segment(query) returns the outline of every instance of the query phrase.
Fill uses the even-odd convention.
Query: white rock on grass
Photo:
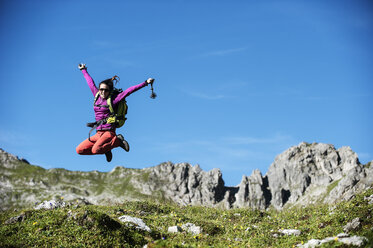
[[[181,227],[179,226],[172,226],[168,228],[168,232],[171,233],[175,233],[182,232],[183,231]]]
[[[341,233],[336,236],[339,238],[345,238],[349,237],[349,234],[345,233]]]
[[[348,245],[352,245],[360,247],[361,246],[366,242],[368,241],[368,239],[364,237],[357,236],[353,236],[348,238],[342,238],[338,240],[343,243]]]
[[[312,248],[320,246],[323,244],[327,243],[334,240],[334,238],[330,237],[322,240],[316,239],[312,239],[308,241],[308,242],[303,245],[300,244],[296,247],[305,248]]]
[[[201,233],[201,227],[191,223],[185,223],[187,224],[183,224],[180,228],[180,226],[172,226],[168,228],[168,232],[171,233],[176,233],[180,232],[185,231],[192,234],[197,235]]]
[[[143,230],[149,232],[151,232],[151,229],[145,224],[143,220],[139,218],[133,217],[126,215],[124,215],[118,218],[121,222],[127,223],[131,223],[134,224],[137,229]]]
[[[246,232],[250,231],[252,229],[256,229],[259,227],[256,225],[252,225],[251,227],[247,227],[245,231]]]
[[[48,201],[44,201],[44,202],[40,204],[33,208],[37,210],[40,209],[54,209],[58,208],[65,207],[65,202],[58,201],[52,200]]]
[[[349,232],[357,229],[361,226],[360,219],[358,218],[353,219],[351,222],[350,222],[346,224],[343,228],[344,231],[348,233]]]
[[[285,235],[291,236],[290,235],[298,236],[302,233],[298,230],[294,229],[287,229],[281,230],[280,228],[279,232]]]
[[[187,223],[182,225],[182,229],[186,231],[195,235],[197,235],[201,233],[201,227],[191,223]]]
[[[337,237],[329,237],[322,240],[314,239],[309,240],[308,242],[302,245],[301,244],[297,245],[297,247],[304,248],[311,248],[321,246],[321,245],[332,241],[336,241],[349,245],[353,245],[359,247],[365,244],[368,240],[367,238],[363,237],[356,236],[348,237],[348,235],[344,233],[340,233],[342,234],[338,234]]]
[[[321,241],[317,239],[313,239],[309,240],[306,244],[302,245],[298,245],[298,247],[307,248],[311,247],[315,247],[321,245]]]

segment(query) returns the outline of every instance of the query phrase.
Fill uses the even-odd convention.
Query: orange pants
[[[120,142],[120,141],[116,136],[116,135],[115,131],[97,131],[97,132],[94,136],[90,137],[90,140],[88,139],[85,140],[77,146],[76,150],[78,154],[83,155],[104,154],[109,151],[119,146]]]

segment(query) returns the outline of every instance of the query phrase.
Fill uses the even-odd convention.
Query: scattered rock
[[[61,208],[62,206],[62,208],[66,206],[65,202],[59,201],[52,200],[48,201],[44,201],[44,202],[40,204],[33,208],[36,210],[41,209],[49,209],[47,210],[52,209]]]
[[[5,220],[5,224],[15,224],[15,223],[24,221],[26,218],[26,214],[22,213],[21,215],[14,217],[12,217],[6,221]]]
[[[322,240],[314,239],[309,240],[308,242],[302,245],[302,244],[297,245],[297,247],[304,248],[311,248],[315,247],[320,246],[323,244],[333,241],[337,241],[347,245],[351,245],[359,247],[365,244],[368,240],[367,238],[363,237],[355,236],[349,237],[349,235],[345,233],[341,233],[336,236],[338,237],[329,237]]]
[[[91,205],[93,204],[86,199],[84,198],[79,198],[75,199],[72,203],[73,203],[77,205],[88,206],[86,205]]]
[[[180,226],[172,226],[168,228],[168,232],[171,233],[176,233],[184,231],[192,234],[197,235],[201,233],[202,231],[200,226],[196,226],[195,224],[189,223],[185,223],[187,224],[183,224],[180,228]]]
[[[139,218],[133,217],[126,215],[124,215],[118,218],[121,222],[134,224],[136,228],[144,231],[151,232],[151,229],[145,224],[143,220]]]
[[[344,231],[348,233],[349,232],[357,229],[361,227],[360,219],[358,218],[353,219],[351,222],[350,222],[346,224],[343,228]]]
[[[67,218],[70,219],[75,219],[73,220],[77,219],[77,213],[75,213],[71,210],[69,210],[67,214]]]
[[[70,210],[68,213],[68,219],[72,219],[76,220],[79,225],[82,226],[90,227],[93,226],[94,222],[94,220],[93,218],[89,216],[89,212],[87,210],[83,213],[79,211],[80,212],[74,212]]]
[[[349,237],[349,234],[345,233],[341,233],[336,236],[339,238],[344,238]]]
[[[350,245],[358,246],[359,247],[366,243],[368,240],[367,238],[358,236],[354,236],[347,238],[343,238],[339,239],[339,241],[345,244]]]
[[[368,201],[368,204],[373,204],[373,194],[368,197],[363,197],[365,198],[363,199]]]
[[[176,233],[181,232],[184,230],[179,226],[172,226],[168,228],[168,232],[171,233]]]
[[[191,223],[185,223],[187,224],[183,224],[181,228],[186,231],[195,235],[197,235],[201,233],[201,227]]]
[[[287,229],[281,230],[280,228],[279,232],[285,235],[291,236],[290,235],[298,236],[302,233],[298,230],[294,229]]]
[[[279,233],[273,233],[272,236],[276,238],[278,238],[280,236]]]
[[[252,229],[256,229],[259,227],[256,225],[252,225],[251,227],[247,227],[245,231],[247,232],[248,231]]]
[[[298,247],[304,248],[308,248],[315,247],[321,245],[321,240],[316,239],[312,239],[310,240],[306,243],[303,245],[299,244],[299,245],[296,246]]]
[[[326,226],[326,224],[325,223],[321,223],[318,225],[318,228],[322,229],[320,228],[325,228]]]

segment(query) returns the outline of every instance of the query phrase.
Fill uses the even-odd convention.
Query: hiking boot
[[[106,158],[107,162],[111,162],[112,158],[112,156],[113,156],[111,151],[109,151],[105,153]]]
[[[121,141],[120,143],[120,147],[124,149],[125,151],[129,152],[129,148],[130,150],[128,142],[124,139],[123,135],[119,134],[118,133],[117,138]]]

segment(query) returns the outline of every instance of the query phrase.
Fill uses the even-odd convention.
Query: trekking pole
[[[151,84],[151,88],[152,94],[151,92],[150,98],[154,99],[158,96],[157,95],[154,91],[153,86],[153,81]]]

